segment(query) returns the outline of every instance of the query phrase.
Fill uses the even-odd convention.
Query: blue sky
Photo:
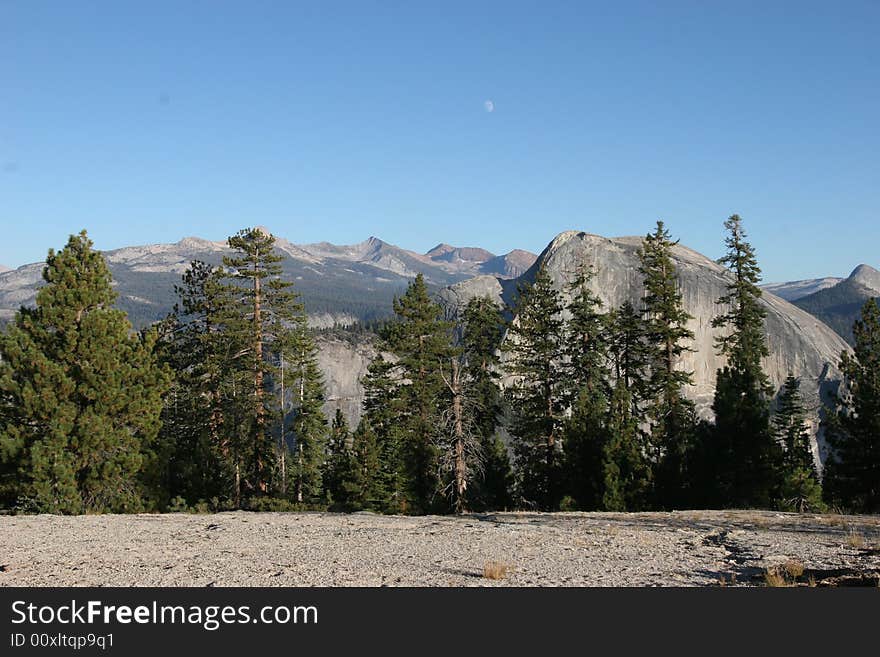
[[[734,211],[744,217],[768,281],[848,273],[860,261],[880,267],[880,45],[880,2],[392,2],[56,2],[0,0],[0,222],[3,228],[0,263],[14,266],[43,259],[48,248],[62,246],[68,234],[86,227],[99,248],[177,240],[190,234],[221,240],[242,226],[261,224],[295,242],[355,243],[372,235],[421,252],[442,241],[505,252],[515,247],[539,251],[559,232],[573,228],[606,235],[645,234],[660,217],[683,242],[715,258],[722,253],[722,221]]]

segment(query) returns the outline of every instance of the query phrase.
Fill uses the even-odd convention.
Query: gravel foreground
[[[767,571],[785,573],[788,583],[803,585],[880,585],[880,516],[801,515],[753,511],[690,511],[667,513],[498,513],[478,515],[405,517],[365,514],[235,512],[203,515],[0,516],[0,586],[649,586],[765,585]],[[484,576],[484,567],[493,561],[504,565],[507,571],[499,580]]]

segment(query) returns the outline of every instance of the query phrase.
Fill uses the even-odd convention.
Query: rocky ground
[[[0,516],[0,586],[100,585],[215,586],[351,586],[679,586],[793,584],[802,585],[880,585],[880,516],[801,515],[751,511],[691,511],[668,513],[500,513],[454,517],[402,517],[361,514],[235,512],[209,515],[53,516]]]

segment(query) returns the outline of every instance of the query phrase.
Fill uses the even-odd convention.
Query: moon
[[[484,107],[486,112],[490,113],[494,112],[495,108],[495,103],[491,100],[487,100],[485,101],[484,102]]]

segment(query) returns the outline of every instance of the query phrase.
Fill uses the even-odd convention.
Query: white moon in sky
[[[484,103],[485,110],[490,113],[494,112],[495,108],[495,103],[491,100],[486,100]]]

